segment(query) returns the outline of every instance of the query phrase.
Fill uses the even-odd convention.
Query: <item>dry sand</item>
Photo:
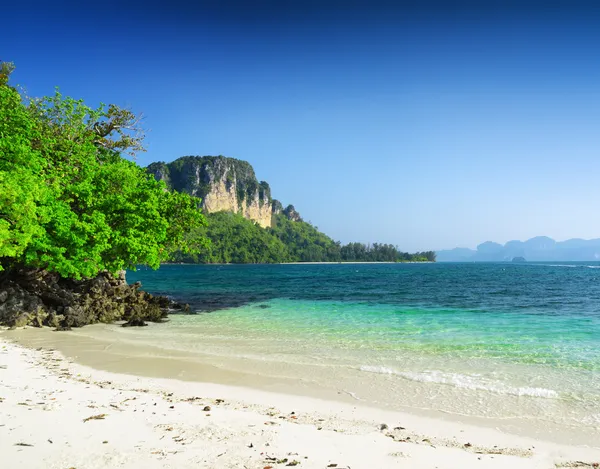
[[[56,351],[47,348],[34,350],[17,345],[0,336],[0,467],[5,468],[193,468],[336,468],[341,469],[418,468],[511,468],[599,467],[600,449],[559,445],[511,435],[495,430],[361,406],[224,385],[140,377],[95,370],[69,361]]]

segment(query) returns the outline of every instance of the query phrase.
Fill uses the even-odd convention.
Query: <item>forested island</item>
[[[131,157],[143,150],[144,132],[135,113],[111,104],[92,109],[82,101],[62,96],[58,91],[51,97],[29,98],[8,83],[14,64],[0,61],[0,325],[16,326],[35,325],[67,329],[97,322],[126,321],[126,325],[145,325],[144,320],[161,321],[169,310],[186,308],[163,297],[155,297],[139,290],[140,284],[127,285],[124,272],[144,265],[155,269],[165,262],[228,263],[266,263],[332,261],[430,261],[436,259],[433,252],[407,254],[388,244],[367,245],[354,243],[342,246],[302,219],[293,206],[285,207],[271,196],[268,183],[257,181],[250,163],[223,157],[185,157],[168,164],[159,162],[142,169]]]
[[[351,243],[344,245],[332,239],[304,220],[293,205],[283,206],[279,200],[272,198],[269,183],[257,179],[253,168],[247,161],[221,156],[184,156],[169,163],[159,162],[150,164],[147,169],[158,181],[163,181],[170,190],[182,192],[199,198],[208,223],[196,233],[211,241],[205,250],[191,254],[177,253],[170,259],[174,262],[199,263],[275,263],[300,262],[435,262],[435,251],[407,253],[390,244],[376,243],[371,244]]]

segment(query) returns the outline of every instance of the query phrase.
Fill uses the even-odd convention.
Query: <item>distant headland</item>
[[[530,261],[600,261],[600,238],[587,240],[575,238],[560,242],[545,236],[538,236],[525,241],[513,240],[503,245],[492,241],[487,241],[477,246],[476,250],[465,248],[457,248],[449,250],[441,250],[436,252],[438,262],[479,262],[502,261],[513,261],[517,259],[522,262],[525,260]]]

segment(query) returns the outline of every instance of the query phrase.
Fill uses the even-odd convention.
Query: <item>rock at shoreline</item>
[[[169,310],[184,310],[184,306],[172,302],[167,297],[155,296],[139,290],[141,286],[139,282],[132,285],[126,283],[124,271],[115,276],[105,271],[92,279],[76,280],[62,278],[57,274],[41,270],[21,269],[12,272],[0,281],[0,325],[12,327],[35,326],[47,326],[63,330],[95,323],[109,323],[119,320],[125,320],[129,326],[139,326],[146,325],[145,321],[160,322],[166,317]]]

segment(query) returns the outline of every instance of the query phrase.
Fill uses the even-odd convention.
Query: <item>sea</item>
[[[141,282],[144,290],[190,304],[191,314],[170,314],[168,322],[145,328],[113,328],[110,333],[122,343],[145,344],[157,355],[178,357],[185,362],[179,377],[183,379],[197,361],[267,383],[292,383],[291,390],[299,393],[321,389],[362,404],[483,423],[506,431],[600,446],[600,263],[546,263],[312,264],[264,265],[163,265],[159,270],[141,269],[127,273],[128,282]],[[85,328],[81,332],[95,334],[93,328]]]

